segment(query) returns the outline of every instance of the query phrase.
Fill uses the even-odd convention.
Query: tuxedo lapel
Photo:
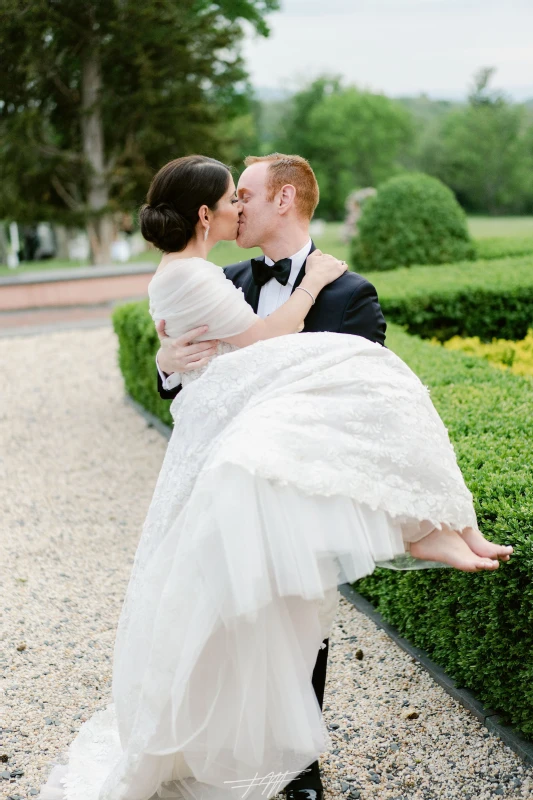
[[[246,278],[243,282],[243,291],[246,301],[253,309],[256,314],[257,312],[259,300],[260,288],[254,281],[250,263],[250,268],[247,272]]]
[[[293,293],[295,289],[299,286],[305,276],[305,268],[307,259],[306,259],[294,283],[293,288],[291,294]],[[317,249],[313,241],[312,241],[310,250],[309,255],[315,250]]]

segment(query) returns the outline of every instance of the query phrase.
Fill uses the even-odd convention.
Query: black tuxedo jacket
[[[374,286],[359,274],[348,271],[337,280],[323,288],[306,317],[302,333],[327,331],[358,335],[384,345],[385,340],[386,324]],[[260,289],[253,281],[250,259],[225,267],[224,272],[237,288],[242,288],[246,300],[257,313]],[[159,394],[164,399],[173,399],[181,389],[181,384],[172,390],[163,389],[161,379],[156,368]],[[305,262],[296,279],[293,290],[301,283],[305,274]],[[313,242],[310,252],[316,249]]]

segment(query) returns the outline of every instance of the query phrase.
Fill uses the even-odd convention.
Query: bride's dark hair
[[[149,188],[145,204],[141,207],[139,217],[142,236],[164,252],[175,252],[183,250],[194,235],[200,206],[207,205],[212,211],[216,210],[218,202],[228,189],[230,170],[226,165],[215,159],[199,155],[191,155],[173,160],[162,167],[154,177]]]

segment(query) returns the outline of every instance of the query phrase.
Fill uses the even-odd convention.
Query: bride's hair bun
[[[171,204],[163,202],[153,206],[148,203],[142,206],[139,214],[141,231],[144,238],[163,251],[168,252],[182,251],[194,233],[194,225],[177,211]]]
[[[228,189],[230,171],[227,166],[212,158],[195,155],[173,160],[160,169],[153,179],[148,192],[147,201],[140,209],[139,218],[142,236],[164,252],[175,252],[183,250],[195,234],[199,219],[198,212],[202,204],[215,211],[219,201]]]

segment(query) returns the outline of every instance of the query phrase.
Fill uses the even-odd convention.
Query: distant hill
[[[417,95],[407,95],[403,96],[389,95],[394,99],[401,100],[407,104],[412,102],[421,108],[434,104],[438,105],[445,104],[441,107],[452,107],[461,105],[466,102],[466,92],[451,91],[447,92],[441,92],[421,93]],[[267,102],[288,100],[295,92],[281,87],[262,87],[254,87],[255,96],[258,100]],[[504,90],[511,101],[529,106],[533,105],[533,87]]]
[[[290,97],[295,93],[283,88],[263,87],[254,87],[254,96],[261,102],[283,101]]]
[[[281,88],[259,87],[254,89],[258,107],[256,120],[263,153],[272,152],[274,140],[278,137],[280,126],[291,105],[291,97],[295,93]],[[466,97],[451,99],[441,99],[422,93],[417,96],[396,96],[392,98],[402,105],[411,113],[418,125],[419,136],[438,127],[440,119],[450,112],[465,105],[467,101]],[[524,104],[533,117],[533,89],[530,99],[516,101]]]

